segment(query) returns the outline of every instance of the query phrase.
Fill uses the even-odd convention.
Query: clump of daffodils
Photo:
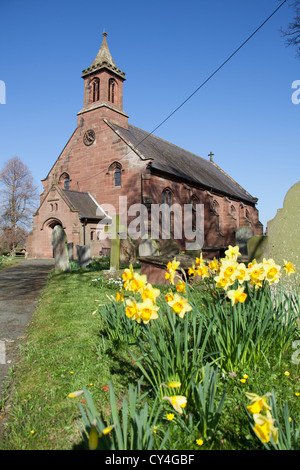
[[[231,301],[232,306],[246,301],[247,295],[245,291],[246,283],[258,290],[265,284],[271,285],[279,282],[283,270],[289,276],[295,273],[295,269],[292,263],[285,260],[283,268],[272,259],[264,259],[259,264],[255,259],[247,264],[237,261],[240,254],[239,247],[229,245],[224,257],[219,260],[215,258],[209,261],[203,260],[202,253],[188,269],[188,275],[194,277],[199,276],[202,280],[208,278],[214,282],[216,288],[226,293],[227,298]],[[147,276],[135,273],[131,264],[129,268],[125,269],[122,276],[123,286],[116,295],[116,300],[122,302],[125,306],[125,312],[128,318],[147,324],[150,320],[157,319],[159,308],[156,303],[161,291],[147,282]],[[165,296],[165,301],[173,311],[182,319],[192,308],[186,297],[186,284],[177,273],[181,264],[175,258],[166,265],[165,279],[169,281],[170,286],[175,286],[176,292],[169,291]],[[125,298],[125,293],[131,293],[133,297]],[[136,295],[140,296],[141,301],[136,300]]]
[[[159,308],[156,303],[161,293],[159,289],[152,286],[152,284],[147,282],[147,276],[135,273],[131,264],[129,268],[125,269],[122,276],[124,291],[123,288],[116,294],[116,301],[121,301],[125,306],[125,313],[127,317],[140,323],[147,324],[150,320],[154,320],[158,318],[158,314]],[[179,317],[183,318],[187,312],[191,311],[192,307],[184,296],[186,293],[186,283],[179,277],[176,286],[177,293],[170,292],[165,297],[166,302]],[[172,262],[169,262],[167,266],[166,279],[168,279],[171,285],[175,284],[176,273],[181,263],[174,258]],[[132,295],[129,297],[125,297],[126,293]],[[142,300],[138,300],[137,295]]]
[[[270,394],[267,394],[261,397],[253,393],[246,393],[246,397],[250,400],[250,405],[247,406],[247,409],[252,415],[254,423],[253,430],[255,433],[263,443],[268,443],[272,437],[274,444],[278,444],[278,428],[274,427],[274,420],[271,413],[271,408],[267,402],[267,398]]]
[[[231,301],[233,305],[245,302],[247,295],[244,291],[246,283],[256,289],[261,288],[266,283],[269,285],[276,284],[279,282],[282,272],[282,267],[276,263],[273,259],[264,259],[259,264],[255,259],[246,266],[245,263],[237,261],[240,255],[239,246],[229,246],[225,253],[225,257],[219,260],[215,258],[208,262],[204,261],[202,257],[196,258],[196,262],[191,265],[188,270],[189,277],[198,275],[203,279],[210,276],[217,288],[225,292],[227,296]],[[292,263],[285,260],[283,268],[285,273],[289,276],[295,273],[295,269]]]

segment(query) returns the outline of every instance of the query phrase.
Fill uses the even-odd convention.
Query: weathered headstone
[[[55,262],[55,267],[57,271],[61,270],[65,271],[69,269],[69,260],[68,251],[66,243],[66,235],[63,229],[60,225],[56,225],[52,231],[52,240],[53,251]]]
[[[139,244],[138,252],[140,257],[147,256],[158,256],[159,254],[159,248],[158,243],[154,240],[150,238],[146,239],[142,239]]]
[[[179,253],[180,252],[180,248],[178,244],[175,240],[171,239],[166,239],[165,241],[164,239],[160,247],[160,252],[161,256],[173,256]]]
[[[90,246],[88,243],[87,245],[81,246],[77,245],[76,248],[77,257],[77,261],[80,267],[84,268],[88,266],[92,261],[91,254]]]
[[[276,216],[267,223],[267,231],[270,257],[274,259],[279,264],[283,265],[285,259],[286,261],[292,262],[296,270],[296,277],[299,284],[300,280],[300,200],[300,182],[296,182],[288,191],[284,199],[283,208],[278,210]]]
[[[68,253],[69,261],[73,261],[74,260],[73,253],[73,243],[67,243],[67,247]]]
[[[241,226],[236,230],[235,237],[235,243],[238,247],[242,257],[247,257],[248,255],[247,244],[247,240],[248,240],[253,237],[253,230],[248,226]]]
[[[121,265],[126,263],[131,264],[135,263],[137,255],[138,249],[138,242],[137,240],[133,240],[128,236],[125,238],[120,240],[120,261]]]
[[[268,237],[266,236],[260,235],[256,235],[247,240],[247,249],[248,253],[249,261],[251,261],[255,259],[258,263],[262,262],[264,258],[268,259],[269,257],[269,252]]]

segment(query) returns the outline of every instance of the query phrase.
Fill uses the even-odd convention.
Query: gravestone
[[[276,216],[267,223],[267,230],[269,250],[270,257],[274,259],[278,264],[283,265],[285,259],[293,264],[296,270],[296,277],[298,284],[300,281],[300,199],[300,182],[296,182],[287,192],[283,203],[283,208],[278,210]],[[287,276],[283,276],[286,280],[292,282]]]
[[[77,257],[77,261],[80,267],[84,268],[88,266],[92,261],[91,254],[90,246],[88,243],[87,245],[81,246],[77,245],[76,248]]]
[[[159,254],[159,247],[156,241],[150,238],[146,239],[142,239],[140,243],[139,242],[138,252],[140,257],[149,256],[158,256]]]
[[[74,260],[73,255],[73,243],[67,243],[67,247],[68,253],[69,261],[73,261]]]
[[[51,242],[52,240],[53,251],[55,262],[55,267],[57,271],[61,270],[65,271],[69,269],[70,265],[69,264],[69,259],[67,246],[66,241],[66,235],[63,229],[60,225],[56,225],[52,231],[52,237]]]
[[[180,248],[178,244],[175,240],[171,239],[165,239],[167,240],[163,240],[160,247],[160,252],[161,256],[174,256],[180,252]]]
[[[133,264],[137,261],[136,260],[138,249],[138,242],[139,241],[131,239],[128,235],[126,238],[120,240],[120,263],[123,264],[127,263],[129,264]]]
[[[266,236],[260,235],[256,235],[247,240],[247,246],[249,261],[251,261],[255,259],[258,263],[262,262],[264,258],[268,259],[270,256],[269,257],[269,252],[268,237]]]
[[[248,257],[247,240],[248,240],[254,236],[252,229],[248,226],[241,226],[236,230],[235,237],[235,243],[238,247],[242,257]]]

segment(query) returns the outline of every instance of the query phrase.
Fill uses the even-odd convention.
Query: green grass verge
[[[105,386],[111,379],[116,385],[116,389],[121,391],[124,385],[124,368],[130,369],[130,360],[125,351],[116,361],[111,344],[100,337],[101,323],[99,314],[93,314],[99,304],[109,301],[107,297],[115,292],[108,287],[99,271],[86,270],[52,275],[43,293],[41,301],[27,332],[27,337],[20,351],[21,358],[8,380],[5,396],[0,397],[0,413],[4,435],[0,440],[0,449],[25,449],[29,450],[68,449],[80,447],[81,437],[76,419],[79,415],[78,402],[67,397],[69,393],[85,387],[93,391],[94,399],[104,410],[109,396]]]

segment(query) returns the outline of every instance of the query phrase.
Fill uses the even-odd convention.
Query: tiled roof
[[[152,160],[151,169],[179,178],[187,182],[203,187],[208,190],[213,190],[221,193],[247,202],[256,203],[258,199],[253,197],[218,166],[215,163],[198,156],[146,132],[131,125],[128,126],[128,130],[114,124],[108,123],[118,134],[122,138],[134,148],[145,158]]]
[[[99,219],[103,218],[103,215],[97,204],[94,200],[89,193],[85,192],[75,191],[62,189],[63,192],[71,203],[75,210],[79,210],[78,211],[79,218],[94,219]]]

